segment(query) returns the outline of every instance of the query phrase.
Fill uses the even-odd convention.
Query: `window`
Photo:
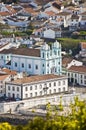
[[[86,75],[85,74],[84,79],[86,79]]]
[[[63,81],[63,85],[65,85],[65,81]]]
[[[60,62],[58,62],[58,65],[60,65]]]
[[[32,93],[30,93],[30,97],[32,97]]]
[[[28,87],[25,87],[25,91],[28,91]]]
[[[62,85],[61,84],[60,80],[58,83],[58,86]]]
[[[24,68],[24,63],[22,63],[22,68]]]
[[[12,96],[10,95],[12,94],[8,93],[8,97]]]
[[[49,55],[47,52],[47,57],[48,59]]]
[[[35,96],[37,96],[37,92],[35,92]]]
[[[44,57],[44,52],[42,55],[43,59]]]
[[[60,55],[60,51],[58,51],[58,55]]]
[[[86,85],[86,81],[84,81],[85,86]]]
[[[48,84],[44,83],[44,86],[47,87],[47,85]]]
[[[15,91],[15,87],[13,87],[12,90]]]
[[[0,82],[3,83],[3,81]]]
[[[77,76],[75,73],[75,78]]]
[[[0,87],[2,88],[4,86],[1,85]]]
[[[42,85],[40,85],[40,89],[42,89]]]
[[[36,69],[38,69],[38,65],[36,65]]]
[[[47,67],[49,67],[49,63],[48,62]]]
[[[71,77],[73,78],[73,73],[71,73]]]
[[[56,93],[56,89],[54,89],[54,93]]]
[[[56,49],[55,51],[54,49],[54,54],[57,55]]]
[[[8,90],[10,90],[10,86],[8,86]]]
[[[82,79],[82,74],[81,77]]]
[[[15,67],[17,67],[17,63],[15,61]]]
[[[40,97],[42,95],[42,91],[40,91]]]
[[[32,86],[30,86],[30,90],[32,90]]]
[[[19,91],[19,87],[17,87],[17,91]]]
[[[7,60],[9,57],[10,56],[7,56]]]
[[[65,87],[63,87],[63,91],[65,91]]]
[[[28,67],[31,68],[31,64],[29,64]]]
[[[35,87],[35,90],[37,90],[37,84]]]
[[[1,59],[3,59],[3,56],[1,56]]]
[[[56,82],[54,82],[54,86],[56,86]]]
[[[25,94],[25,98],[28,98],[28,94]]]
[[[51,87],[51,83],[49,83],[49,87]]]
[[[82,79],[81,81],[81,85],[83,83]]]
[[[70,77],[70,73],[68,73],[68,77]]]
[[[19,94],[17,94],[17,98],[19,98]]]
[[[61,92],[61,88],[58,88],[58,92]]]

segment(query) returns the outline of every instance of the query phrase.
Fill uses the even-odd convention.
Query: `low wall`
[[[84,100],[85,99],[86,101],[86,94],[66,94],[64,95],[57,95],[45,96],[43,97],[30,99],[18,101],[12,102],[8,102],[0,103],[0,114],[5,113],[10,113],[19,111],[20,109],[24,109],[31,108],[35,106],[45,104],[49,102],[52,104],[57,104],[58,105],[62,99],[62,104],[64,105],[68,105],[71,103],[69,102],[74,102],[74,97],[78,96],[80,100],[81,99]]]

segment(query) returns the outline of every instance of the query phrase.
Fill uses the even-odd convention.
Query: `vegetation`
[[[32,34],[33,30],[29,29],[27,30],[22,32],[18,31],[14,32],[4,31],[3,30],[0,34],[5,37],[13,36],[13,34],[16,36],[30,36]]]
[[[57,40],[61,43],[62,47],[62,50],[67,52],[68,54],[71,49],[72,53],[73,57],[75,55],[79,52],[80,48],[79,47],[79,43],[83,41],[86,41],[86,40],[77,39],[69,38],[58,38]]]
[[[7,123],[1,123],[0,126],[0,130],[86,130],[86,102],[84,101],[79,101],[79,99],[77,98],[75,98],[75,102],[70,104],[69,109],[69,110],[68,112],[66,108],[66,113],[59,115],[58,111],[56,109],[52,110],[51,107],[50,103],[47,104],[47,113],[46,118],[38,117],[36,117],[32,120],[26,125],[24,126],[20,125],[16,126],[13,126]],[[63,108],[61,104],[60,105],[62,112],[64,108]]]

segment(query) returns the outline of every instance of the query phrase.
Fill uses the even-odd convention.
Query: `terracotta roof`
[[[86,75],[86,66],[72,66],[67,70],[75,72],[85,73]]]
[[[50,80],[54,79],[61,78],[65,76],[61,76],[52,74],[48,74],[46,75],[39,75],[35,76],[25,77],[24,78],[13,81],[12,82],[12,83],[21,84],[35,82],[41,81],[48,80],[52,79]]]
[[[22,55],[29,56],[40,57],[40,50],[39,49],[25,48],[10,48],[12,49],[7,49],[6,51],[6,49],[0,52],[2,54],[9,54]]]
[[[0,75],[0,81],[2,81],[6,79],[9,75]]]
[[[38,12],[37,12],[31,8],[24,8],[24,11],[33,15],[36,14],[37,16]]]
[[[64,57],[62,60],[62,66],[67,67],[67,65],[74,59],[72,58]]]
[[[55,12],[51,11],[46,11],[44,12],[50,16],[55,16],[56,15]]]
[[[6,11],[7,12],[0,12],[0,16],[8,16],[12,14],[10,13]]]
[[[3,68],[2,71],[10,75],[16,75],[18,73],[16,71],[8,69],[9,68]]]

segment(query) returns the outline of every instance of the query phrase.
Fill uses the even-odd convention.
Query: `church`
[[[46,43],[45,43],[39,48],[13,48],[6,50],[1,51],[0,54],[0,61],[1,65],[0,66],[10,68],[12,70],[16,70],[18,72],[25,72],[29,75],[37,75],[52,74],[56,74],[61,75],[62,71],[62,65],[61,48],[61,44],[60,46],[59,42],[55,41],[55,42],[50,45],[52,46],[50,46]],[[8,61],[7,59],[8,56]]]

